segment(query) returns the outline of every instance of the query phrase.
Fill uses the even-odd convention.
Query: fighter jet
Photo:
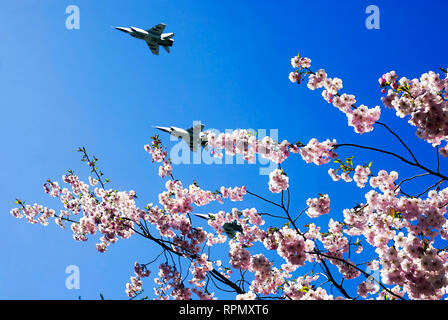
[[[166,132],[175,137],[180,138],[185,141],[191,150],[191,151],[196,152],[199,145],[205,148],[207,146],[206,135],[202,130],[206,127],[202,124],[197,124],[192,127],[188,129],[184,129],[171,126],[172,127],[168,127],[154,126],[154,127],[162,131]]]
[[[243,234],[243,229],[241,225],[235,220],[234,221],[230,223],[228,222],[222,225],[224,231],[228,236],[228,237],[233,239],[235,236],[237,231]],[[214,215],[210,214],[201,214],[197,213],[199,214],[193,214],[196,216],[206,220],[213,219],[215,219]]]
[[[133,37],[138,39],[145,40],[148,46],[153,54],[158,55],[159,53],[159,44],[169,53],[174,41],[172,38],[174,35],[174,33],[162,33],[167,25],[161,23],[148,30],[144,30],[136,27],[124,28],[126,27],[114,27],[116,29],[131,35]]]

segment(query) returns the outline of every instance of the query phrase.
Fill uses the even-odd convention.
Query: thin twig
[[[391,155],[410,165],[417,167],[428,172],[433,175],[437,176],[445,180],[448,180],[448,177],[441,174],[421,165],[417,163],[412,162],[397,154],[392,152],[376,148],[370,147],[354,144],[338,144],[334,146],[336,148],[345,146],[349,146],[356,147],[364,149],[376,151],[382,153]]]
[[[379,121],[377,121],[376,124],[378,124],[384,127],[400,141],[403,146],[407,149],[411,156],[414,160],[416,164],[419,164],[418,160],[416,158],[413,153],[410,149],[398,135],[391,129],[386,124]]]

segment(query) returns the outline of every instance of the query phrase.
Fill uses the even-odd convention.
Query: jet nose
[[[130,32],[130,29],[129,28],[119,27],[113,27],[116,29],[123,32],[128,33]]]

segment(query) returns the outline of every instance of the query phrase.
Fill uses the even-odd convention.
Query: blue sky
[[[141,239],[120,240],[103,255],[95,251],[95,238],[81,244],[73,240],[69,229],[62,231],[54,224],[44,227],[13,218],[9,213],[15,198],[60,209],[59,202],[45,195],[41,186],[47,179],[58,180],[69,168],[86,180],[90,172],[80,161],[79,146],[85,146],[88,152],[100,159],[99,165],[116,190],[137,190],[139,206],[155,201],[164,184],[143,147],[156,132],[152,125],[188,127],[196,120],[219,130],[243,128],[278,129],[280,139],[306,142],[311,138],[336,138],[338,142],[357,143],[405,153],[380,126],[371,134],[357,135],[346,124],[346,116],[322,100],[321,94],[289,82],[290,58],[299,52],[311,58],[313,69],[325,68],[329,74],[344,79],[344,92],[355,94],[358,101],[371,107],[381,104],[377,79],[384,73],[394,69],[400,76],[415,77],[426,71],[446,67],[446,32],[443,24],[448,5],[445,1],[297,1],[239,1],[235,3],[208,1],[91,1],[21,0],[0,3],[0,34],[2,41],[0,53],[0,147],[2,154],[0,161],[0,204],[3,227],[0,236],[0,299],[96,299],[101,291],[106,298],[125,299],[124,286],[131,275],[134,261],[147,262],[153,258],[157,248]],[[327,174],[328,167],[309,165],[293,156],[283,166],[290,177],[294,211],[298,212],[304,208],[306,199],[327,192],[332,200],[332,213],[322,218],[322,223],[341,216],[341,210],[363,200],[363,192],[353,184],[333,183]],[[259,165],[179,165],[174,168],[175,176],[188,184],[194,179],[205,189],[246,184],[250,190],[275,199],[267,190],[268,177],[259,175]],[[175,42],[170,55],[161,49],[160,56],[153,56],[145,44],[115,30],[111,26],[135,26],[147,29],[160,22],[167,23],[166,32],[175,32]],[[397,119],[393,111],[383,109],[382,121],[391,125],[413,148],[419,160],[431,167],[435,167],[435,152],[427,143],[419,140],[405,119]],[[397,170],[403,178],[419,172],[385,156],[345,148],[341,153],[342,157],[355,155],[355,162],[362,164],[373,161],[373,170]],[[81,289],[67,291],[65,268],[69,265],[78,265],[81,273]],[[367,30],[365,8],[372,3],[380,8],[380,30]],[[75,4],[80,8],[80,30],[66,30],[66,6]],[[249,197],[240,207],[266,208],[265,204]],[[145,282],[146,293],[151,294],[152,278]],[[174,144],[165,136],[161,136],[168,146]],[[441,172],[446,168],[446,162],[441,162]]]

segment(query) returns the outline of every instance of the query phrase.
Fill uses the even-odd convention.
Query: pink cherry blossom
[[[314,199],[309,198],[307,201],[308,209],[306,212],[309,217],[311,218],[315,218],[328,213],[330,212],[330,200],[329,195],[326,194],[322,195],[318,198],[312,198]]]
[[[269,175],[269,190],[274,193],[279,193],[284,190],[288,189],[289,185],[289,178],[285,175],[283,171],[278,169],[274,169]]]

